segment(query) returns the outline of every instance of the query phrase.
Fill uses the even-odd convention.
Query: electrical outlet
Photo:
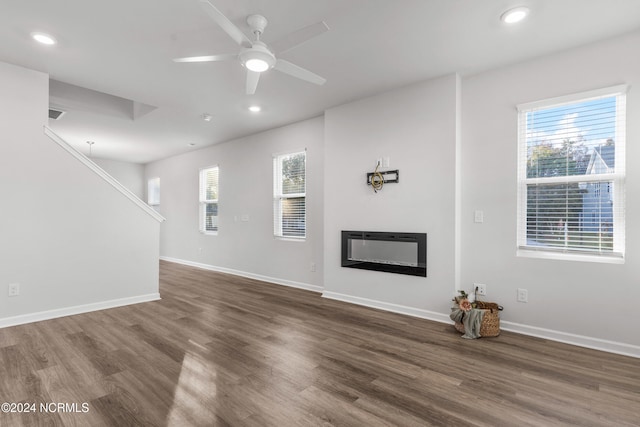
[[[477,295],[486,296],[486,284],[474,283],[474,288]]]
[[[10,284],[8,288],[8,294],[10,297],[14,296],[18,296],[20,292],[20,284],[18,283],[12,283],[14,284]]]
[[[316,264],[315,262],[311,262],[310,267],[310,271],[312,272],[316,272]]]
[[[517,301],[520,302],[527,303],[528,301],[528,290],[520,288],[518,288],[517,291]]]

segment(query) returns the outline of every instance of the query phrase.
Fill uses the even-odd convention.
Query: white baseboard
[[[0,328],[41,321],[62,317],[90,312],[129,305],[159,300],[161,299],[159,292],[150,294],[112,300],[70,307],[27,314],[4,318],[0,318]]]
[[[564,343],[601,351],[633,357],[640,358],[640,346],[633,345],[590,337],[573,334],[565,332],[541,328],[501,320],[501,330],[508,331]],[[448,315],[436,312],[364,298],[332,292],[325,291],[322,296],[328,298],[350,303],[397,313],[444,323],[453,324]]]
[[[431,311],[400,305],[370,299],[332,292],[328,292],[324,291],[322,297],[350,303],[397,313],[444,323],[452,323],[448,315]]]
[[[434,321],[442,323],[453,324],[448,315],[441,313],[375,300],[328,291],[323,292],[323,288],[319,286],[284,280],[195,262],[161,256],[160,259],[167,261],[219,272],[226,273],[273,283],[322,293],[322,297],[410,316]],[[531,326],[501,320],[501,326],[502,330],[564,343],[611,353],[640,358],[640,346],[611,341]]]
[[[320,286],[277,278],[222,267],[191,261],[169,257],[161,256],[160,259],[166,261],[199,268],[238,276],[262,281],[285,286],[307,290],[319,293],[321,293],[323,288]]]
[[[500,324],[501,330],[503,330],[564,343],[592,349],[638,358],[640,358],[640,346],[633,345],[591,337],[553,330],[506,321],[501,320]]]

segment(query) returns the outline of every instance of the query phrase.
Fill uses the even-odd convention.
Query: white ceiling
[[[410,83],[456,72],[467,75],[640,29],[640,0],[211,0],[235,25],[249,33],[245,16],[259,12],[270,21],[262,38],[268,44],[302,27],[324,20],[331,30],[281,56],[328,79],[324,86],[316,86],[272,70],[263,75],[255,95],[244,95],[244,71],[238,62],[174,63],[171,58],[237,52],[239,47],[204,13],[197,0],[1,0],[0,5],[0,60],[51,74],[53,103],[69,111],[58,121],[50,121],[51,129],[84,152],[88,151],[87,139],[94,141],[93,156],[117,160],[144,163],[319,115],[327,108]],[[527,4],[532,11],[528,19],[517,26],[505,26],[498,18],[507,8]],[[59,40],[56,46],[41,46],[29,38],[32,31],[48,32]],[[129,108],[135,102],[158,108],[134,120]],[[264,108],[260,114],[247,112],[247,107],[255,102]],[[202,113],[214,115],[211,122],[202,121]],[[75,86],[92,90],[84,92]]]

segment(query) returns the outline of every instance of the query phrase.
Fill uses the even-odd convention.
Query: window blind
[[[278,237],[285,237],[302,238],[306,237],[306,152],[301,152],[273,156],[273,170],[274,198],[273,202],[274,212],[274,235]]]
[[[200,170],[199,198],[200,204],[200,213],[199,217],[200,223],[200,231],[206,233],[216,233],[218,230],[218,218],[219,168],[215,166],[206,168]]]
[[[566,252],[616,256],[621,257],[624,253],[624,227],[625,137],[626,87],[617,87],[519,106],[518,128],[518,245],[520,249],[556,252]]]

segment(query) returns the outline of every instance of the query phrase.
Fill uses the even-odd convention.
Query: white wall
[[[503,313],[504,326],[518,331],[625,352],[625,346],[597,341],[606,340],[638,346],[640,338],[637,327],[640,316],[636,306],[640,298],[640,198],[640,169],[634,166],[634,160],[640,157],[640,59],[638,52],[640,33],[633,34],[464,79],[462,86],[463,205],[462,210],[462,284],[470,289],[473,281],[488,284],[489,299],[498,301],[506,307]],[[627,168],[626,261],[624,265],[547,260],[516,257],[516,196],[517,104],[615,85],[623,83],[632,85],[628,94],[627,141]],[[516,302],[516,288],[528,288],[529,302],[525,304]],[[484,211],[484,224],[473,223],[473,212],[476,208]],[[640,355],[640,348],[626,349]]]
[[[325,112],[325,196],[324,200],[325,242],[325,296],[441,320],[446,319],[455,286],[455,188],[457,76],[452,75],[399,89],[330,109]],[[340,239],[342,230],[354,230],[427,233],[427,278],[346,268],[341,267],[341,252]],[[390,169],[399,169],[400,183],[387,184],[376,195],[366,183],[366,173],[375,170],[376,160],[381,157],[390,157]]]
[[[13,324],[109,306],[158,298],[158,267],[159,223],[44,135],[43,127],[47,122],[48,98],[48,75],[7,64],[0,64],[0,156],[0,327]],[[12,283],[21,283],[20,296],[8,297],[8,285]]]
[[[161,176],[161,213],[166,216],[161,239],[161,254],[191,264],[250,275],[286,284],[297,284],[324,291],[324,296],[448,322],[450,299],[457,285],[470,290],[475,282],[487,284],[488,299],[504,305],[503,328],[548,338],[640,356],[640,337],[635,326],[640,318],[633,305],[640,299],[640,226],[637,221],[639,207],[640,171],[629,163],[639,155],[640,146],[633,141],[640,135],[640,96],[634,86],[640,83],[640,60],[634,48],[640,45],[640,32],[462,79],[452,74],[329,109],[324,116],[150,164],[145,177]],[[516,258],[516,104],[614,85],[622,83],[631,84],[628,100],[627,255],[624,265]],[[344,268],[340,267],[340,231],[349,230],[424,232],[428,233],[427,278]],[[305,147],[309,149],[308,180],[309,238],[303,244],[276,240],[271,236],[271,154]],[[198,168],[220,164],[220,235],[206,236],[198,233]],[[390,157],[390,169],[400,169],[400,184],[388,184],[376,195],[364,182],[379,157]],[[516,288],[529,289],[529,304],[516,303]],[[484,210],[484,224],[473,223],[473,210]],[[309,262],[317,262],[318,273],[309,272]],[[249,222],[233,220],[248,213]]]
[[[119,182],[126,187],[142,200],[146,201],[146,187],[147,183],[145,179],[145,166],[141,164],[118,161],[109,159],[93,158],[91,160],[93,161]]]
[[[246,275],[285,284],[319,290],[322,284],[322,259],[323,119],[319,117],[148,164],[146,168],[146,178],[160,177],[160,204],[157,210],[166,218],[161,235],[161,255],[166,258],[204,267]],[[307,148],[307,239],[301,242],[273,238],[273,212],[272,155],[300,150]],[[199,168],[219,165],[219,235],[206,235],[199,232],[198,221],[198,190]],[[309,271],[311,262],[316,263],[316,272]],[[243,214],[248,216],[249,221],[242,221]]]

